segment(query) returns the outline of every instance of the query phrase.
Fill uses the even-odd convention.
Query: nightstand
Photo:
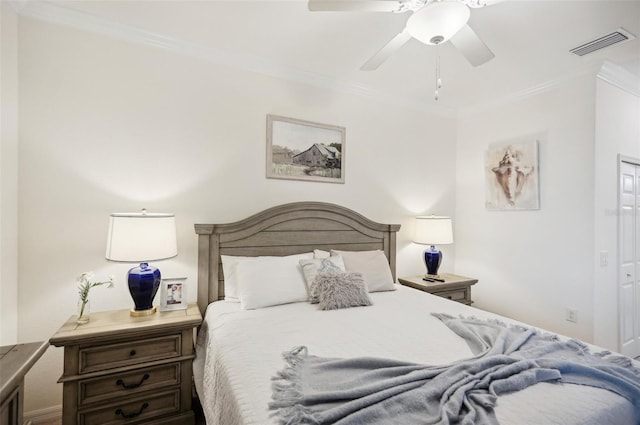
[[[445,273],[439,275],[445,282],[431,282],[423,280],[424,275],[405,278],[399,278],[398,280],[401,284],[445,298],[468,305],[472,305],[471,294],[471,286],[477,283],[477,279]]]
[[[183,425],[194,424],[194,414],[191,407],[192,387],[192,361],[194,357],[194,328],[200,325],[202,318],[197,306],[193,304],[185,310],[167,311],[141,317],[131,317],[128,310],[123,310],[91,313],[90,322],[83,325],[75,324],[76,316],[72,316],[48,342],[53,345],[64,348],[64,371],[58,382],[63,383],[63,425],[145,424],[168,425]]]

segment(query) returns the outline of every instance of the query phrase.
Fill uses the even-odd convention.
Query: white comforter
[[[227,425],[244,424],[264,425],[277,423],[266,406],[271,399],[271,377],[285,365],[281,354],[298,345],[307,345],[310,354],[328,357],[376,356],[428,364],[444,364],[472,356],[467,344],[437,319],[431,316],[430,312],[441,312],[486,318],[498,316],[406,287],[399,287],[397,291],[370,293],[374,306],[321,312],[316,305],[297,303],[254,310],[240,310],[240,304],[222,301],[209,304],[198,339],[194,369],[196,388],[209,425]],[[633,423],[632,404],[616,394],[590,387],[566,384],[539,383],[525,390],[500,397],[495,411],[501,425],[629,425]]]

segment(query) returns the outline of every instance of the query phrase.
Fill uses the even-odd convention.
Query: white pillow
[[[372,292],[396,290],[388,260],[383,251],[379,250],[369,251],[345,251],[331,250],[331,256],[339,255],[342,257],[347,272],[358,272],[363,275],[368,291]]]
[[[343,273],[346,271],[342,256],[337,255],[332,257],[300,260],[299,263],[302,268],[309,294],[309,299],[310,303],[314,304],[319,302],[318,293],[313,289],[314,285],[313,284],[318,274],[322,273],[327,274],[334,274]]]
[[[316,249],[315,248],[313,252],[314,254],[314,258],[317,259],[329,258],[330,257],[330,253],[331,252],[322,250]]]
[[[288,257],[274,257],[268,258],[264,257],[251,261],[240,261],[236,266],[235,275],[238,297],[241,304],[241,308],[246,310],[296,302],[303,302],[308,300],[308,293],[303,274],[299,263],[299,256],[290,256]],[[309,253],[308,258],[313,256]]]
[[[313,253],[304,253],[302,254],[296,254],[284,257],[264,256],[251,257],[245,256],[237,256],[221,255],[224,279],[225,283],[225,301],[235,302],[239,302],[237,289],[236,268],[240,262],[249,261],[256,261],[261,259],[280,258],[290,258],[295,259],[296,265],[300,259],[309,259],[313,258]]]

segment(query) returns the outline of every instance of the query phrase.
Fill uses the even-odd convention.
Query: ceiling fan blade
[[[406,42],[412,38],[412,37],[406,29],[392,39],[360,68],[361,70],[366,71],[375,70],[394,53],[403,46]]]
[[[400,11],[402,7],[401,1],[396,0],[308,0],[308,9],[311,11],[359,11],[382,12],[389,12]]]
[[[501,2],[506,0],[458,0],[465,4],[471,8],[480,8],[493,5]]]
[[[463,28],[450,39],[451,42],[469,62],[472,66],[476,67],[487,62],[495,57],[493,53],[478,36],[467,24]]]

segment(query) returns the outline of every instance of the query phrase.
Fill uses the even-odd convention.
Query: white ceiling
[[[471,67],[449,42],[436,48],[412,39],[376,71],[359,71],[360,66],[403,28],[409,14],[365,12],[309,12],[306,0],[162,1],[147,0],[141,1],[54,1],[45,3],[48,13],[37,13],[43,3],[30,0],[19,5],[22,14],[79,25],[78,21],[99,22],[102,28],[111,27],[112,32],[144,30],[147,36],[179,46],[188,46],[191,51],[214,51],[218,62],[261,70],[278,69],[281,76],[318,81],[323,85],[338,86],[408,103],[447,110],[468,108],[565,80],[597,69],[606,59],[640,76],[640,39],[625,42],[582,57],[569,53],[570,49],[622,27],[640,37],[640,0],[604,0],[590,1],[568,0],[509,0],[480,9],[472,9],[469,24],[496,55],[493,60],[477,68]],[[433,97],[436,55],[440,56],[443,84],[440,99],[437,103]],[[56,13],[62,15],[80,11],[73,19],[56,19]]]

